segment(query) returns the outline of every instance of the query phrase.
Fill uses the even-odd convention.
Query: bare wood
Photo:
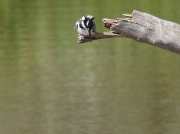
[[[99,39],[110,38],[119,37],[123,37],[127,36],[120,33],[116,33],[112,31],[108,31],[110,32],[97,33],[97,32],[92,34],[91,37],[91,41],[97,40]],[[85,36],[79,35],[78,38],[78,42],[76,43],[85,43],[90,41],[90,40],[89,36]]]
[[[139,42],[142,42],[150,44],[154,46],[158,47],[180,54],[180,25],[173,22],[167,21],[156,17],[152,15],[134,10],[132,14],[122,14],[127,18],[120,18],[116,20],[106,18],[102,20],[104,24],[105,27],[113,31],[111,32],[105,32],[110,34],[108,35],[104,35],[104,33],[100,33],[98,36],[95,34],[92,35],[93,39],[94,40],[106,38],[121,37],[126,37],[131,38]],[[80,43],[84,43],[85,39],[82,39],[81,42],[77,42]],[[88,37],[85,37],[86,40],[89,41]]]

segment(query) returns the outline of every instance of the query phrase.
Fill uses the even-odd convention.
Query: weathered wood
[[[98,33],[97,32],[91,35],[91,41],[99,39],[108,38],[121,37],[125,37],[125,35],[118,33],[117,35],[115,32],[111,31],[108,32]],[[83,43],[90,42],[89,36],[85,36],[79,35],[78,38],[78,42],[76,43]]]
[[[134,10],[132,14],[122,14],[127,18],[121,18],[117,20],[109,19],[103,19],[104,25],[107,29],[108,28],[114,32],[110,32],[110,38],[117,37],[126,37],[131,38],[139,42],[142,42],[150,44],[176,53],[180,54],[180,25],[173,22],[167,21],[156,17],[152,15]],[[101,34],[102,35],[101,37],[94,35],[91,36],[96,38],[95,39],[95,40],[104,38],[108,38]],[[80,43],[84,43],[85,40],[82,39],[81,42],[77,42]],[[89,41],[88,37],[85,37],[87,41],[87,38]]]

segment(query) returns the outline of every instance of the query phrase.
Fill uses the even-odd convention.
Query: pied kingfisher
[[[82,18],[77,21],[74,28],[76,28],[77,32],[81,35],[87,36],[88,34],[90,38],[90,43],[91,41],[91,34],[95,33],[96,27],[94,22],[93,21],[95,17],[94,17],[90,15],[84,15]]]

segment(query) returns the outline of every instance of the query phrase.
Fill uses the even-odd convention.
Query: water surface
[[[0,3],[0,110],[0,133],[5,134],[121,134],[179,134],[180,130],[180,91],[179,72],[180,60],[180,55],[145,44],[139,43],[129,39],[106,39],[84,44],[76,44],[77,40],[77,33],[73,28],[76,21],[84,14],[90,14],[94,15],[98,31],[107,31],[102,26],[101,18],[119,18],[124,13],[131,13],[133,9],[143,11],[173,22],[180,23],[179,2],[174,0],[170,1],[152,1],[142,0],[134,2],[130,1],[117,1],[111,2],[99,0],[98,2],[94,0],[88,1],[63,1],[53,0],[49,1],[45,0],[29,1],[14,1],[2,0]]]

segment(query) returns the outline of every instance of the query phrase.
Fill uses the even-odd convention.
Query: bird
[[[79,34],[79,35],[88,36],[89,36],[90,40],[90,44],[91,42],[91,34],[95,33],[96,28],[95,24],[93,20],[95,19],[95,17],[90,15],[83,15],[81,19],[80,19],[75,23],[75,27],[74,27],[77,31]]]

